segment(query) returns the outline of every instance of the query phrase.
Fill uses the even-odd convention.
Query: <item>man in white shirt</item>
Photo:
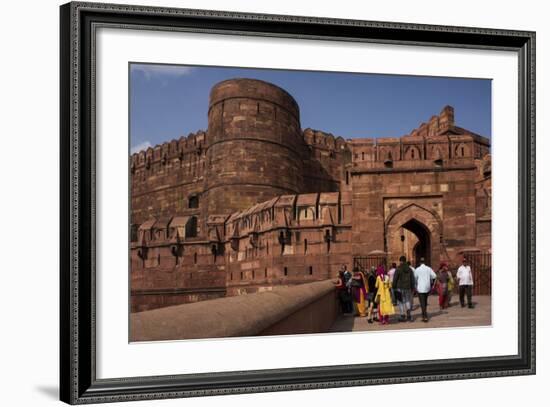
[[[432,289],[432,281],[436,279],[436,275],[434,271],[428,266],[424,264],[425,262],[424,258],[420,258],[420,266],[415,269],[414,274],[416,282],[416,287],[422,312],[422,318],[423,322],[428,322],[427,305],[428,298],[429,294]]]
[[[471,267],[467,264],[468,262],[466,258],[463,258],[462,265],[458,268],[456,276],[459,284],[459,295],[461,307],[465,307],[464,296],[466,295],[467,298],[468,308],[474,308],[472,301],[473,281]]]

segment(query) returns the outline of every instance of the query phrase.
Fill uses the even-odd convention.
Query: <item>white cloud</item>
[[[133,154],[143,150],[145,150],[150,147],[152,147],[152,145],[149,141],[145,141],[143,142],[138,144],[131,147],[131,154]]]
[[[138,72],[144,75],[145,79],[148,80],[159,78],[163,79],[172,78],[177,78],[183,76],[188,75],[195,69],[192,67],[173,65],[164,65],[142,64],[132,64],[130,69],[133,74]]]

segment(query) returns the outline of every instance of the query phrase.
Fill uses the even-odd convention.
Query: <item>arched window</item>
[[[408,148],[405,154],[405,159],[408,160],[414,160],[419,159],[421,158],[420,151],[416,146],[412,146]]]
[[[384,161],[384,166],[387,168],[392,168],[393,166],[393,159],[391,150],[389,151],[388,151],[386,155],[386,159]]]
[[[304,254],[307,254],[308,247],[308,243],[307,239],[304,239]]]
[[[188,198],[188,208],[198,208],[199,206],[199,199],[198,195],[193,195]]]
[[[457,146],[455,150],[455,156],[458,157],[465,157],[469,156],[469,151],[468,147],[464,144],[461,144]]]
[[[188,237],[197,237],[198,230],[197,223],[197,217],[193,216],[189,218],[189,219],[185,226],[185,236]]]
[[[434,147],[432,150],[432,155],[434,164],[439,167],[441,167],[443,164],[443,157],[441,151],[438,147]]]

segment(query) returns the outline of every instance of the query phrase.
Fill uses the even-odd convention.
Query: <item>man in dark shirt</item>
[[[412,293],[415,286],[415,281],[414,274],[409,265],[407,264],[405,256],[401,256],[399,260],[400,263],[394,275],[392,286],[395,290],[397,302],[400,310],[400,321],[404,321],[408,320],[412,322],[413,320],[411,315]]]
[[[341,270],[343,277],[343,281],[345,293],[344,297],[345,309],[345,313],[353,313],[353,303],[351,295],[351,287],[352,273],[348,270],[346,265],[343,263]]]

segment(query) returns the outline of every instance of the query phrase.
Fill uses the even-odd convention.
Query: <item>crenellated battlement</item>
[[[416,169],[427,165],[431,167],[436,166],[440,167],[462,165],[466,162],[471,162],[475,159],[479,159],[490,152],[490,143],[489,139],[455,125],[454,120],[454,109],[450,106],[445,106],[439,116],[432,116],[428,123],[423,123],[408,134],[401,137],[373,138],[347,140],[352,152],[352,162],[355,167],[396,169],[405,168]]]
[[[206,133],[201,130],[186,136],[163,143],[131,155],[130,160],[132,204],[132,224],[140,224],[150,217],[167,217],[176,215],[198,215],[199,209],[188,203],[194,197],[198,198],[204,189],[203,185],[206,157]]]
[[[144,167],[163,160],[167,160],[176,159],[183,160],[185,154],[194,153],[200,154],[201,150],[204,150],[206,141],[206,132],[201,130],[200,130],[195,133],[190,133],[186,136],[181,136],[178,140],[174,139],[148,148],[132,154],[130,157],[131,168],[135,169],[139,167]]]
[[[346,140],[340,136],[334,136],[333,134],[324,132],[320,130],[310,129],[312,128],[306,128],[302,132],[306,145],[317,148],[335,151],[342,151],[346,149]]]
[[[402,137],[424,137],[422,138],[432,137],[436,136],[448,131],[452,131],[455,125],[454,114],[454,107],[447,105],[442,110],[439,115],[435,115],[431,117],[429,121],[423,123],[417,128],[412,131],[407,135]]]

